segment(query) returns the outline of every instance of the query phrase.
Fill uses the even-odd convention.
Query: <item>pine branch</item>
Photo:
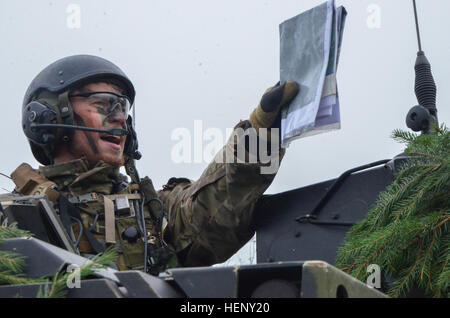
[[[0,271],[0,284],[4,284],[6,283],[11,285],[18,284],[25,284],[30,283],[28,282],[30,281],[25,278],[23,278],[15,273],[11,274],[10,272],[6,272],[2,271],[1,273]]]
[[[413,265],[408,274],[407,276],[402,279],[400,283],[396,282],[395,281],[393,288],[389,291],[390,296],[395,297],[397,297],[403,294],[405,294],[411,285],[414,271],[418,263],[420,256],[422,252],[422,242],[423,241],[419,240],[420,245],[419,252],[418,252],[416,260]]]
[[[26,278],[21,274],[25,266],[25,258],[19,254],[11,252],[5,251],[0,251],[0,285],[5,284],[25,284],[34,283],[40,280]],[[21,230],[17,228],[15,223],[8,224],[8,221],[0,211],[0,244],[2,244],[6,239],[22,237],[30,237],[31,235],[29,232]]]
[[[78,276],[80,280],[85,278],[94,274],[96,270],[110,266],[113,264],[117,256],[114,247],[111,247],[103,253],[96,256],[85,265],[81,266],[79,269]],[[73,277],[74,273],[65,273],[63,274],[55,275],[52,282],[51,286],[46,285],[46,288],[40,290],[38,294],[38,298],[58,298],[65,297],[68,291],[67,282]]]
[[[24,258],[20,254],[2,251],[0,251],[0,270],[8,270],[14,273],[20,273],[23,269],[25,265]]]
[[[12,238],[26,237],[30,237],[32,236],[31,233],[12,227],[2,227],[4,226],[0,227],[0,242],[1,244],[4,240]]]
[[[424,273],[426,266],[429,254],[432,249],[435,242],[435,239],[436,237],[433,233],[433,238],[431,243],[429,247],[426,252],[424,259],[422,268],[420,278],[422,281]]]
[[[0,284],[7,284],[11,285],[40,283],[41,285],[37,296],[40,297],[52,298],[63,297],[67,294],[67,283],[74,273],[67,273],[55,275],[51,283],[47,278],[43,278],[31,279],[24,277],[22,273],[25,266],[25,257],[18,254],[5,251],[0,251]],[[96,256],[85,265],[79,268],[79,278],[80,280],[94,274],[96,270],[112,265],[117,257],[114,247],[111,247],[102,254]],[[15,224],[9,224],[0,211],[0,243],[1,245],[6,239],[32,236],[29,232],[18,229]]]
[[[417,138],[419,136],[415,134],[408,131],[401,130],[399,129],[395,129],[391,135],[393,139],[399,142],[408,143],[414,142]]]
[[[437,297],[446,296],[441,294],[443,290],[448,290],[450,284],[449,281],[450,275],[450,271],[448,265],[448,259],[447,259],[444,264],[442,268],[441,272],[439,276],[438,282],[438,286],[437,291],[438,289]]]
[[[422,288],[428,296],[448,297],[450,285],[450,269],[448,265],[450,247],[450,195],[450,133],[444,125],[433,127],[436,135],[418,135],[399,130],[393,132],[393,139],[408,144],[404,154],[409,156],[407,162],[401,166],[395,180],[384,192],[380,193],[375,205],[368,213],[366,218],[352,227],[338,252],[336,265],[362,281],[368,274],[365,269],[367,265],[374,262],[379,265],[384,274],[394,279],[394,284],[390,287],[389,294],[398,297],[407,295],[412,286]]]

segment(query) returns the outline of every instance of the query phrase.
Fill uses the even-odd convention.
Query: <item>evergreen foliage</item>
[[[42,283],[41,287],[36,297],[43,298],[54,298],[63,297],[68,293],[67,282],[74,278],[72,275],[77,275],[80,280],[92,275],[97,269],[112,266],[117,255],[113,246],[103,253],[96,256],[86,264],[80,267],[78,273],[60,273],[51,278],[45,277],[34,279],[24,277],[23,272],[26,265],[26,258],[19,254],[0,250],[0,285],[8,285],[25,284]],[[2,218],[4,217],[0,211],[0,246],[6,239],[22,237],[31,237],[32,233],[18,229],[15,224],[7,224],[7,220]]]
[[[54,276],[51,284],[45,284],[43,289],[42,287],[36,297],[43,298],[58,298],[65,297],[68,291],[67,286],[67,282],[72,280],[72,275],[76,275],[76,272],[71,272],[59,274]],[[103,253],[98,255],[91,259],[89,263],[83,266],[78,269],[78,274],[80,279],[83,279],[94,274],[95,270],[109,266],[113,264],[115,259],[117,255],[113,246]]]
[[[25,261],[24,257],[19,254],[0,250],[0,285],[9,284],[9,285],[16,284],[28,284],[36,282],[36,280],[26,278],[21,274],[25,266]],[[0,213],[0,244],[2,244],[5,240],[10,238],[25,237],[29,237],[32,235],[30,233],[17,229],[16,225],[14,224],[7,225],[7,220],[3,218],[1,211]]]
[[[370,273],[365,272],[370,264],[378,264],[383,275],[393,280],[393,284],[384,284],[383,290],[393,297],[406,297],[413,287],[421,289],[428,297],[450,297],[450,291],[450,194],[450,134],[447,128],[434,126],[433,134],[418,136],[412,133],[399,130],[394,131],[393,138],[408,145],[404,154],[410,158],[401,167],[394,182],[386,190],[380,194],[374,207],[369,211],[367,218],[353,226],[347,235],[337,257],[337,266],[346,272],[364,282]]]

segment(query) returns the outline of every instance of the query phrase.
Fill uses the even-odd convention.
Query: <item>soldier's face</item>
[[[67,147],[65,156],[69,155],[73,159],[77,159],[84,156],[92,167],[101,160],[102,161],[116,167],[121,167],[124,163],[124,156],[123,154],[126,136],[117,137],[105,133],[91,132],[75,130],[71,143]],[[80,97],[71,97],[70,99],[74,113],[74,120],[76,124],[88,127],[102,129],[119,128],[126,129],[126,119],[122,113],[118,112],[111,116],[107,116],[98,105],[97,101],[88,98]],[[95,92],[109,92],[121,95],[123,93],[114,86],[106,83],[91,83],[78,90],[71,92],[71,95],[76,95]]]

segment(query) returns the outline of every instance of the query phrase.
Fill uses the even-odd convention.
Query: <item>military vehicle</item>
[[[337,178],[297,189],[273,195],[265,195],[259,200],[255,209],[255,221],[257,249],[257,264],[251,265],[216,267],[182,268],[170,269],[156,276],[139,271],[119,271],[109,268],[97,270],[95,274],[81,280],[79,288],[68,288],[67,298],[113,297],[190,298],[268,298],[272,297],[295,298],[319,298],[388,297],[381,292],[334,267],[337,250],[351,226],[364,218],[380,192],[394,180],[394,173],[406,158],[400,155],[396,157],[376,161],[347,171]],[[70,265],[82,266],[91,260],[78,255],[71,239],[65,230],[57,213],[46,196],[39,194],[25,197],[13,194],[0,195],[0,212],[11,222],[16,222],[18,227],[34,234],[34,238],[18,238],[8,239],[0,245],[0,250],[18,253],[25,256],[27,265],[23,275],[28,278],[51,277],[58,273],[65,272]],[[418,28],[419,51],[415,66],[416,74],[415,91],[420,104],[409,111],[406,121],[411,130],[427,133],[431,124],[437,122],[436,99],[436,89],[429,64],[421,48]],[[0,297],[36,297],[42,283],[0,286]]]

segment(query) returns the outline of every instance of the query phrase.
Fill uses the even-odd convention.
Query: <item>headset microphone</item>
[[[106,133],[110,135],[117,136],[123,136],[128,135],[128,131],[124,129],[119,128],[105,129],[99,129],[81,126],[70,125],[58,124],[34,124],[34,123],[30,125],[30,128],[61,128],[77,130],[91,131],[92,132]]]

